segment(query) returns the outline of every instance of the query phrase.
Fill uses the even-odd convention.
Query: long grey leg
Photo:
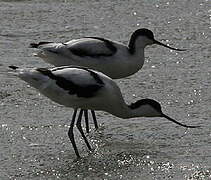
[[[73,128],[75,123],[76,113],[77,115],[77,109],[74,109],[74,113],[73,114],[72,119],[68,133],[68,135],[74,149],[75,153],[78,158],[80,158],[80,156],[76,145],[73,132]]]
[[[83,113],[83,109],[82,111],[80,111],[76,125],[84,140],[89,150],[91,151],[92,149],[84,133],[82,128],[81,123]],[[85,113],[85,110],[84,111]]]
[[[91,115],[92,113],[93,120],[95,127],[95,129],[98,129],[98,125],[96,117],[94,110],[91,110]]]
[[[84,111],[85,123],[86,128],[86,132],[89,133],[89,123],[88,114],[88,110],[81,110]]]

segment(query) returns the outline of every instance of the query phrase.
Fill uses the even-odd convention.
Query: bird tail
[[[29,68],[31,67],[27,68],[21,68],[13,65],[9,65],[11,66],[7,66],[13,71],[9,71],[8,74],[10,74],[14,76],[17,76],[25,81],[26,81],[32,77],[34,73],[34,70],[36,70],[36,68]]]
[[[29,48],[39,48],[39,46],[51,43],[53,42],[40,42],[38,43],[30,43]]]
[[[7,66],[11,69],[13,70],[8,72],[10,73],[8,74],[12,74],[17,76],[19,74],[20,68],[16,66],[13,65],[9,65],[11,66]]]
[[[39,44],[35,43],[30,43],[29,48],[38,48]]]
[[[18,76],[19,74],[19,69],[20,71],[19,67],[13,65],[11,65],[9,66],[8,67],[13,70],[8,72],[8,73],[12,75]]]
[[[10,65],[9,68],[15,70],[19,68],[19,67],[12,65]]]
[[[26,74],[24,73],[31,71],[29,70],[33,68],[21,68],[13,65],[11,65],[9,66],[8,67],[13,70],[8,72],[8,73],[16,76],[21,76],[19,75]]]

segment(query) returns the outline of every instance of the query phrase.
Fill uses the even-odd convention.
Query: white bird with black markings
[[[36,56],[42,58],[46,62],[56,66],[73,65],[86,67],[102,72],[113,79],[118,79],[127,77],[135,73],[141,69],[144,63],[144,48],[148,45],[157,44],[168,48],[173,50],[180,51],[184,51],[184,49],[179,49],[168,46],[154,39],[153,31],[143,28],[137,30],[132,34],[130,39],[128,45],[117,42],[111,40],[98,37],[86,37],[79,39],[74,39],[65,43],[46,42],[32,43],[30,45],[31,48],[36,48],[40,50],[39,52],[34,54]],[[93,110],[92,113],[94,120],[96,129],[97,127],[97,123],[94,112]],[[85,116],[87,120],[87,111],[84,110]]]
[[[126,119],[126,118],[145,117],[163,117],[177,124],[187,128],[195,128],[199,126],[189,126],[181,123],[173,119],[166,115],[162,112],[160,104],[156,101],[151,99],[142,99],[135,102],[129,105],[126,104],[123,98],[120,90],[116,83],[112,79],[100,72],[95,71],[90,69],[79,67],[68,66],[52,68],[53,69],[41,68],[19,68],[15,66],[8,66],[15,71],[14,72],[18,77],[25,81],[38,90],[44,95],[56,102],[67,107],[70,107],[74,109],[74,111],[72,119],[68,133],[68,135],[73,146],[75,153],[78,158],[80,157],[75,141],[74,137],[73,130],[78,109],[97,110],[105,111],[115,116]],[[81,126],[81,120],[83,112],[80,111],[76,124],[76,125],[84,140],[90,152],[92,149],[85,135]]]
[[[183,49],[179,49],[168,46],[154,39],[153,32],[147,29],[138,29],[132,34],[128,45],[117,42],[111,40],[98,37],[86,37],[79,39],[74,39],[65,43],[43,42],[35,43],[31,43],[30,46],[32,48],[37,48],[41,51],[33,55],[40,57],[46,62],[56,66],[60,66],[73,65],[86,67],[102,72],[113,79],[118,79],[127,77],[135,73],[143,67],[144,61],[144,48],[148,45],[157,44],[168,48],[173,50],[180,51],[184,51]]]

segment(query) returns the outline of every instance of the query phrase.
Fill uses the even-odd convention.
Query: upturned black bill
[[[175,120],[164,114],[162,114],[162,118],[163,117],[181,126],[188,128],[197,128],[201,126],[191,126],[183,124]]]
[[[176,51],[187,51],[184,49],[180,49],[171,47],[160,42],[156,40],[154,40],[154,44],[157,44],[165,47]]]

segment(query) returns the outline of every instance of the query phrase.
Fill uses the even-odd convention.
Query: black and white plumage
[[[74,138],[73,129],[75,122],[76,114],[78,109],[97,110],[105,111],[110,113],[118,117],[123,118],[146,117],[163,117],[175,123],[188,128],[194,128],[199,126],[188,126],[176,121],[163,113],[160,105],[157,101],[150,99],[143,99],[129,105],[126,104],[123,98],[120,90],[116,83],[112,79],[100,72],[99,72],[85,68],[79,67],[68,66],[52,68],[53,69],[41,68],[26,68],[22,69],[15,66],[10,66],[10,68],[14,70],[16,75],[20,78],[25,81],[38,90],[43,94],[52,100],[62,105],[73,108],[74,112],[68,133],[68,135],[75,151],[77,157],[80,157]],[[89,150],[91,150],[91,147],[85,135],[81,126],[81,120],[83,112],[84,111],[80,111],[78,119],[76,125],[80,132]]]
[[[126,77],[131,75],[135,73],[143,67],[144,61],[144,48],[148,45],[156,44],[172,49],[172,50],[183,51],[183,49],[179,49],[173,48],[162,43],[154,39],[154,36],[152,31],[143,28],[137,30],[132,34],[128,46],[121,43],[106,39],[98,37],[86,37],[79,39],[74,39],[65,43],[46,42],[32,43],[30,45],[31,48],[36,48],[41,50],[33,55],[40,57],[46,62],[56,66],[60,66],[73,65],[86,67],[102,72],[113,79],[118,79]]]
[[[87,37],[79,39],[74,39],[65,43],[43,42],[35,43],[31,43],[30,47],[41,50],[33,55],[40,57],[46,62],[56,66],[71,65],[82,66],[90,68],[102,72],[113,79],[117,79],[126,77],[131,75],[135,73],[141,69],[144,63],[144,49],[147,45],[156,44],[172,49],[172,50],[183,51],[182,49],[173,48],[162,43],[154,39],[153,32],[147,29],[142,28],[137,30],[132,34],[130,39],[128,45],[117,42],[111,40],[98,37]],[[95,111],[92,111],[93,116]],[[89,131],[88,127],[86,131]],[[84,112],[87,114],[87,111]]]

